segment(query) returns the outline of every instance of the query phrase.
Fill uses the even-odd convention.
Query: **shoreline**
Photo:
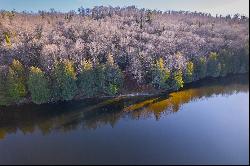
[[[54,105],[62,103],[66,103],[76,101],[92,100],[97,99],[113,99],[117,98],[142,97],[150,97],[163,95],[172,93],[177,92],[182,90],[187,89],[198,84],[200,84],[208,82],[215,81],[223,79],[236,77],[241,76],[245,76],[249,78],[249,73],[240,73],[238,74],[229,74],[225,76],[215,77],[207,77],[199,80],[193,81],[189,83],[185,83],[183,87],[184,88],[177,89],[179,90],[171,89],[163,90],[151,89],[147,92],[148,91],[138,92],[132,92],[125,94],[121,94],[110,96],[100,96],[90,97],[82,96],[76,97],[72,100],[68,101],[64,101],[50,102],[42,104],[36,104],[32,102],[29,98],[25,98],[21,103],[8,105],[9,106],[0,106],[0,110],[1,112],[1,108],[6,108],[17,107],[32,105],[38,106],[43,105]]]

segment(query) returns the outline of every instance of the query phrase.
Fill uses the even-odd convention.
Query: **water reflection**
[[[245,76],[237,76],[225,78],[218,80],[205,80],[194,85],[188,86],[181,91],[167,95],[163,94],[159,96],[149,98],[147,97],[132,97],[128,98],[120,97],[113,99],[98,99],[56,104],[54,105],[45,105],[39,106],[31,105],[27,105],[20,107],[4,108],[0,108],[0,140],[5,138],[7,134],[15,133],[20,130],[24,134],[32,133],[37,130],[41,131],[44,135],[54,132],[65,132],[77,129],[77,128],[90,129],[95,129],[102,126],[107,125],[115,126],[118,121],[122,118],[130,118],[134,119],[149,118],[153,117],[157,120],[164,116],[178,112],[181,108],[183,104],[198,100],[202,100],[210,97],[214,95],[221,95],[225,96],[241,92],[249,92],[249,77],[244,75]]]

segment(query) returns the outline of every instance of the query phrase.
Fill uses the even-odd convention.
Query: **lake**
[[[88,100],[37,106],[33,105],[25,105],[17,107],[0,108],[0,164],[249,164],[249,78],[245,75],[216,79],[209,79],[188,85],[181,91],[157,96],[145,97],[118,97],[114,99],[86,99]]]

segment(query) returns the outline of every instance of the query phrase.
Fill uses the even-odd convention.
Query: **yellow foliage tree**
[[[12,64],[10,65],[9,70],[7,77],[7,86],[9,95],[11,98],[13,102],[17,102],[22,99],[22,98],[26,96],[27,92],[25,84],[25,71],[23,65],[17,60],[13,60]]]

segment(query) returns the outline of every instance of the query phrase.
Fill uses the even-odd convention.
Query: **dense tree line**
[[[79,8],[77,12],[73,11],[66,13],[61,13],[54,10],[33,13],[9,11],[0,11],[0,105],[19,103],[32,100],[36,104],[59,101],[71,100],[78,96],[85,96],[89,97],[103,95],[116,95],[125,91],[124,86],[129,80],[137,87],[148,85],[156,89],[164,90],[173,89],[177,90],[183,87],[184,83],[189,83],[207,77],[218,77],[232,74],[249,72],[249,18],[238,15],[224,17],[220,15],[215,17],[205,13],[178,11],[162,11],[139,9],[132,6],[124,8],[99,6],[92,9]]]

